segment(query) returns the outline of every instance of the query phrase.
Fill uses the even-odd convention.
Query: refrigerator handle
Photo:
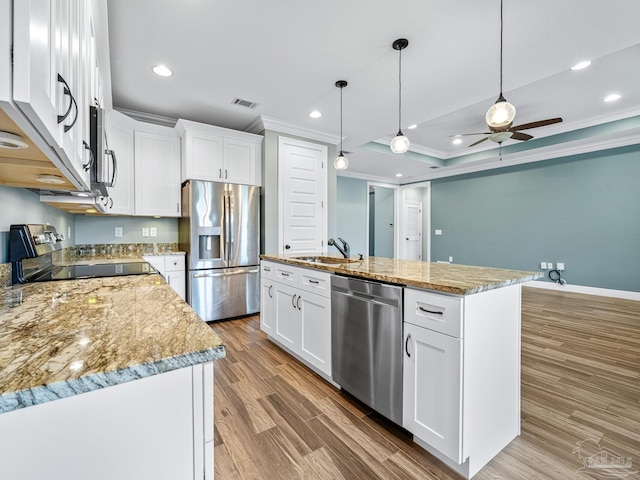
[[[227,260],[230,266],[232,255],[231,251],[232,249],[232,245],[231,238],[233,229],[232,228],[231,197],[232,193],[228,191],[225,200],[225,206],[227,221],[226,225],[227,229],[226,236],[225,236],[227,247]]]

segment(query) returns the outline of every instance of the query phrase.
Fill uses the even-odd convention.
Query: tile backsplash
[[[2,263],[0,266],[0,287],[6,287],[11,285],[11,263]]]

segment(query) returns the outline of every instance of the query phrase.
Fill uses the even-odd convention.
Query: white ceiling
[[[183,118],[245,131],[260,116],[270,117],[294,126],[339,135],[339,89],[333,86],[338,79],[350,82],[344,90],[344,149],[350,152],[348,174],[394,182],[425,179],[434,176],[433,163],[444,165],[438,172],[449,169],[459,156],[497,148],[491,141],[472,148],[466,146],[483,137],[466,137],[463,145],[452,145],[450,136],[458,133],[487,131],[483,115],[499,94],[499,0],[322,0],[108,0],[112,95],[114,107],[173,118]],[[526,131],[539,138],[640,114],[640,0],[504,0],[504,95],[517,109],[515,125],[560,116],[564,123]],[[384,148],[363,148],[372,141],[392,138],[398,126],[398,52],[392,49],[394,39],[405,37],[410,45],[402,52],[403,132],[410,138],[414,152],[430,155],[393,155]],[[156,77],[150,67],[162,63],[173,69],[176,75],[166,78]],[[585,58],[594,61],[589,68],[575,73],[568,68]],[[235,97],[258,103],[254,110],[231,104]],[[623,97],[615,103],[603,103],[603,96],[616,91]],[[310,119],[307,114],[316,108],[324,113],[321,119]],[[498,161],[493,152],[479,159]],[[406,125],[419,124],[416,130],[406,130]],[[520,143],[508,140],[503,146]],[[537,147],[535,140],[526,146]],[[401,181],[394,174],[403,173]]]

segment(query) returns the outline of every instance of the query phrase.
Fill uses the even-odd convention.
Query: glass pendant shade
[[[390,147],[393,153],[404,153],[408,151],[410,144],[409,140],[400,130],[395,138],[394,137],[390,144]]]
[[[337,170],[346,170],[348,167],[348,160],[343,151],[340,151],[339,155],[334,159],[334,168]]]
[[[486,121],[489,127],[497,128],[506,127],[512,122],[515,117],[516,111],[515,107],[504,99],[503,97],[500,97],[496,103],[490,107],[486,114]]]

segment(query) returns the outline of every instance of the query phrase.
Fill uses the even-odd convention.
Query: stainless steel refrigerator
[[[182,216],[179,222],[179,248],[187,252],[187,302],[204,321],[214,321],[259,312],[260,187],[190,180],[182,186]]]

